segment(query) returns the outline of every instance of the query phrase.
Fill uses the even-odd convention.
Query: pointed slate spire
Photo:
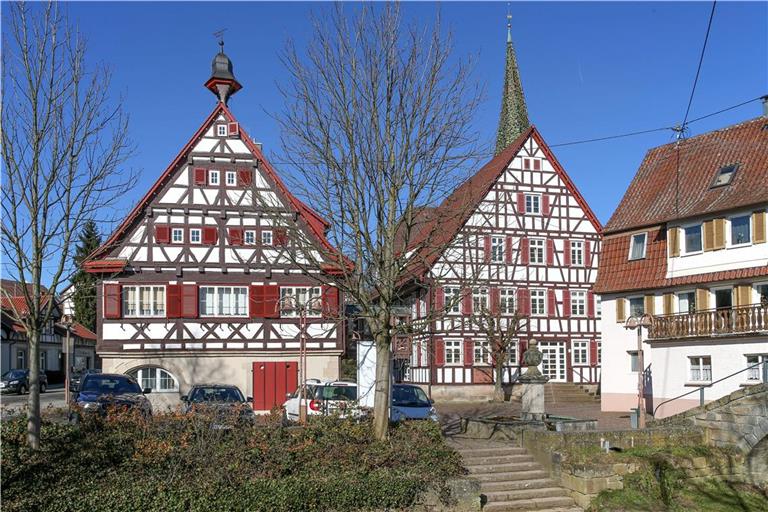
[[[502,98],[502,105],[497,136],[496,149],[495,154],[499,153],[510,144],[526,129],[530,126],[526,105],[515,54],[511,33],[511,14],[507,13],[507,39],[504,86]]]

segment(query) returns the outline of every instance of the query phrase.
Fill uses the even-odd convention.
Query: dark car
[[[0,392],[5,393],[14,393],[21,394],[26,393],[29,389],[29,369],[17,369],[15,370],[10,370],[3,375],[0,381]],[[43,393],[46,391],[48,384],[47,376],[44,372],[40,372],[39,379],[40,392]]]
[[[118,374],[111,374],[94,373],[84,376],[78,391],[73,400],[74,406],[70,413],[70,421],[78,422],[82,414],[97,414],[103,416],[112,411],[128,411],[137,410],[145,417],[151,416],[152,412],[151,404],[144,394],[151,393],[151,388],[142,390],[136,380],[128,375]]]
[[[70,391],[74,392],[78,391],[80,383],[83,377],[90,374],[95,373],[99,373],[102,371],[98,369],[89,369],[87,368],[74,371],[71,373],[69,387]]]
[[[197,384],[192,387],[187,395],[182,396],[183,410],[186,414],[205,416],[212,420],[212,429],[226,429],[231,428],[238,423],[250,423],[254,421],[255,415],[251,406],[252,397],[245,397],[237,386],[224,384]]]
[[[432,402],[418,385],[396,384],[392,386],[392,400],[390,410],[390,420],[394,422],[405,420],[425,420],[438,421],[438,416]]]

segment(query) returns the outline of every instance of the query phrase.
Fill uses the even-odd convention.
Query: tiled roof
[[[21,283],[17,281],[10,280],[4,279],[0,279],[0,288],[7,294],[13,296],[18,296],[23,295],[23,287]],[[29,282],[26,286],[30,294],[33,292],[33,287]],[[41,292],[47,292],[47,288],[41,285]]]
[[[96,340],[96,334],[83,325],[77,322],[72,325],[72,332],[74,335],[83,339],[92,340]]]
[[[745,122],[652,149],[646,155],[638,171],[618,207],[605,227],[606,234],[647,226],[657,225],[678,218],[686,218],[744,207],[768,201],[768,118],[760,117]],[[717,170],[723,166],[738,163],[739,167],[730,185],[710,189]]]

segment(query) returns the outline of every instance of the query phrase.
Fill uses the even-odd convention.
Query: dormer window
[[[645,258],[646,252],[646,247],[647,233],[639,233],[631,236],[629,258],[629,260],[636,260]]]
[[[739,164],[730,164],[721,167],[716,173],[710,188],[712,188],[729,185],[731,183],[736,172],[738,170]]]
[[[227,127],[228,126],[224,124],[221,124],[217,125],[217,136],[224,137],[222,136],[227,136],[228,132]]]

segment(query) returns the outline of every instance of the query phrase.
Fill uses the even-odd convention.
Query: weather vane
[[[224,32],[228,29],[224,28],[214,32],[213,35],[218,39],[218,43],[220,46],[223,53],[223,49],[224,43],[223,38]]]

